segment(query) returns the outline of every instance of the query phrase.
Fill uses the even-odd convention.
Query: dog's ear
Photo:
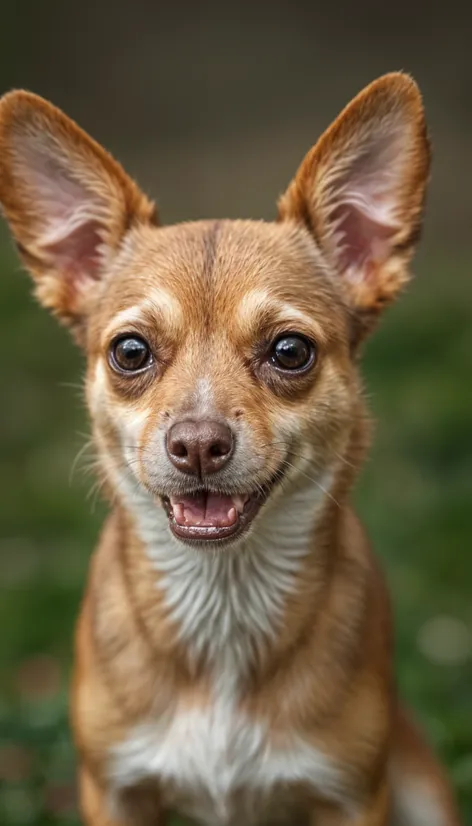
[[[155,222],[156,216],[155,207],[110,155],[58,109],[38,96],[22,91],[12,91],[0,99],[0,201],[21,255],[35,281],[39,300],[72,327],[77,339],[82,339],[88,308],[95,297],[98,282],[118,249],[127,230],[139,223]]]
[[[295,177],[279,202],[279,219],[302,222],[313,235],[331,267],[343,281],[353,313],[353,343],[359,341],[371,328],[383,306],[392,300],[408,278],[408,264],[419,236],[430,161],[430,153],[420,92],[412,79],[400,72],[382,76],[366,88],[345,108],[304,159]]]

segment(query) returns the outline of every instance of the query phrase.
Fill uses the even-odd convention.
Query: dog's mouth
[[[175,536],[181,539],[195,541],[212,541],[226,539],[242,532],[250,523],[259,509],[261,501],[256,495],[245,495],[239,494],[231,495],[202,490],[194,493],[164,497],[163,502],[168,514],[170,527]]]
[[[283,475],[283,471],[278,471],[270,481],[256,492],[227,494],[210,490],[205,490],[160,497],[168,516],[170,529],[177,538],[192,543],[214,543],[235,538],[245,532],[277,483]]]

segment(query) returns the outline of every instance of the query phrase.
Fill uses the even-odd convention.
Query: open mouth
[[[219,541],[241,534],[250,524],[266,497],[261,495],[251,494],[235,494],[231,495],[202,490],[198,492],[163,497],[163,503],[168,515],[170,528],[177,538],[189,541]]]
[[[248,528],[261,507],[267,499],[276,483],[283,477],[283,470],[278,470],[270,481],[256,492],[244,494],[228,494],[206,490],[160,497],[168,516],[170,528],[175,536],[182,540],[190,542],[220,542],[241,535]]]

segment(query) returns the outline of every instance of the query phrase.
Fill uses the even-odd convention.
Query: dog
[[[307,154],[278,204],[277,221],[206,220],[161,227],[155,206],[109,154],[52,104],[26,91],[10,91],[0,101],[0,200],[22,260],[34,278],[38,300],[69,327],[87,356],[86,395],[101,476],[112,507],[93,560],[77,628],[71,718],[78,757],[81,812],[87,826],[158,826],[175,813],[208,826],[387,826],[458,826],[461,820],[446,776],[396,695],[388,592],[349,497],[369,442],[369,426],[358,367],[363,341],[409,279],[408,267],[419,236],[430,166],[430,153],[421,95],[412,77],[391,72],[360,91]]]

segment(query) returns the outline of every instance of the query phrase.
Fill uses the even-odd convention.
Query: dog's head
[[[168,511],[170,528],[182,541],[211,544],[234,541],[252,524],[264,503],[287,485],[332,484],[341,466],[347,467],[362,410],[355,359],[360,342],[408,278],[407,268],[419,231],[429,164],[429,153],[420,94],[413,81],[405,75],[392,73],[371,84],[352,101],[305,158],[280,202],[276,223],[248,221],[198,222],[160,228],[155,208],[119,165],[61,112],[38,97],[24,92],[11,92],[0,102],[0,199],[22,257],[34,277],[39,300],[68,324],[88,354],[87,395],[95,434],[110,484],[123,502],[134,485]]]

